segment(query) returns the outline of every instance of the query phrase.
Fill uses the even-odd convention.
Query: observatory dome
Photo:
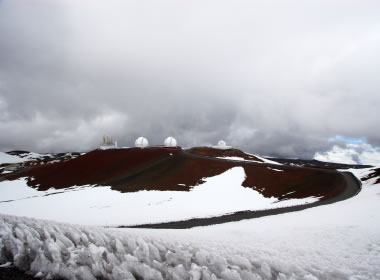
[[[213,146],[213,148],[227,150],[227,149],[231,149],[233,147],[231,146],[227,146],[225,141],[222,140],[218,141],[218,142],[216,146]]]
[[[226,146],[226,142],[222,140],[218,141],[218,146],[221,147],[225,147]]]
[[[169,147],[175,147],[177,146],[177,142],[175,138],[171,137],[167,137],[169,138],[166,138],[164,142],[164,146]]]
[[[140,137],[136,139],[135,143],[135,147],[138,147],[143,148],[148,146],[149,144],[148,140],[144,137]]]

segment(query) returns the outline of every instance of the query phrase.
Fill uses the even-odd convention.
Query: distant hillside
[[[369,165],[356,165],[339,163],[325,162],[320,161],[316,160],[293,159],[275,158],[267,158],[267,159],[283,164],[293,166],[309,167],[313,168],[332,169],[336,170],[339,169],[356,169],[369,168],[373,166]]]
[[[122,192],[134,192],[142,190],[179,191],[188,191],[192,188],[204,182],[205,178],[218,175],[234,167],[240,166],[244,168],[246,178],[242,185],[256,190],[266,197],[275,197],[281,200],[295,198],[320,197],[322,200],[336,195],[344,189],[344,181],[341,174],[331,171],[264,163],[259,158],[234,149],[228,150],[221,150],[205,147],[194,148],[186,151],[178,147],[167,148],[163,147],[152,147],[143,149],[137,148],[97,150],[66,160],[40,165],[32,165],[19,171],[4,176],[7,180],[15,180],[26,176],[28,186],[42,191],[51,188],[60,189],[85,185],[111,186],[112,189]],[[246,161],[228,160],[229,156],[240,158]],[[222,159],[218,157],[225,157],[228,159]]]

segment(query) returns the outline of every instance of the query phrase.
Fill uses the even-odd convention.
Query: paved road
[[[240,220],[257,218],[267,216],[299,211],[310,208],[335,203],[350,198],[358,194],[361,189],[361,182],[350,172],[329,171],[332,172],[337,172],[342,175],[346,183],[344,191],[335,197],[320,201],[308,204],[281,208],[256,211],[242,211],[217,217],[203,218],[197,218],[188,220],[155,224],[147,224],[135,226],[126,226],[130,228],[144,228],[167,229],[185,229],[200,226],[204,226],[229,222],[240,221]]]

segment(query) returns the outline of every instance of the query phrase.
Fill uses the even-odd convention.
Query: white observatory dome
[[[177,142],[175,138],[171,137],[167,137],[169,138],[166,138],[164,142],[164,146],[169,147],[175,147],[177,146]]]
[[[225,150],[230,149],[233,147],[231,146],[227,146],[225,141],[221,140],[219,141],[218,142],[216,146],[213,146],[213,148]]]
[[[226,142],[222,140],[221,140],[219,141],[218,142],[218,147],[225,147],[226,146]]]
[[[135,143],[135,147],[138,147],[143,148],[148,146],[149,144],[148,140],[144,137],[140,137],[136,139]]]

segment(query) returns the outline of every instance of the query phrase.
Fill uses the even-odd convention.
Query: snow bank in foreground
[[[7,216],[0,216],[0,263],[12,262],[16,267],[39,277],[69,279],[150,279],[154,280],[165,279],[275,279],[316,279],[312,274],[314,268],[305,269],[296,265],[289,266],[278,255],[270,256],[260,250],[244,251],[237,250],[228,243],[205,242],[201,244],[186,242],[179,242],[146,236],[131,230],[114,230],[91,227],[82,227],[52,222]],[[338,271],[326,275],[337,279],[340,275]]]
[[[243,167],[235,167],[217,176],[206,178],[204,183],[195,187],[189,192],[167,191],[143,191],[131,193],[121,193],[113,190],[109,187],[99,187],[88,186],[74,187],[63,190],[57,190],[51,189],[45,192],[36,190],[27,186],[26,177],[13,181],[6,181],[0,182],[0,213],[13,215],[33,217],[65,222],[90,225],[129,225],[183,220],[198,217],[206,217],[222,215],[228,213],[245,210],[257,210],[282,207],[313,202],[319,199],[314,197],[302,199],[292,199],[279,202],[276,198],[266,198],[260,193],[250,188],[243,187],[242,184],[246,176]]]
[[[82,227],[37,220],[7,216],[0,216],[0,263],[13,262],[15,266],[38,277],[70,279],[150,279],[154,280],[165,279],[262,279],[267,277],[270,272],[269,263],[261,263],[256,256],[243,256],[232,250],[226,250],[219,252],[220,247],[204,248],[199,248],[189,243],[182,244],[148,237],[143,237],[133,232],[110,230],[100,228]]]

